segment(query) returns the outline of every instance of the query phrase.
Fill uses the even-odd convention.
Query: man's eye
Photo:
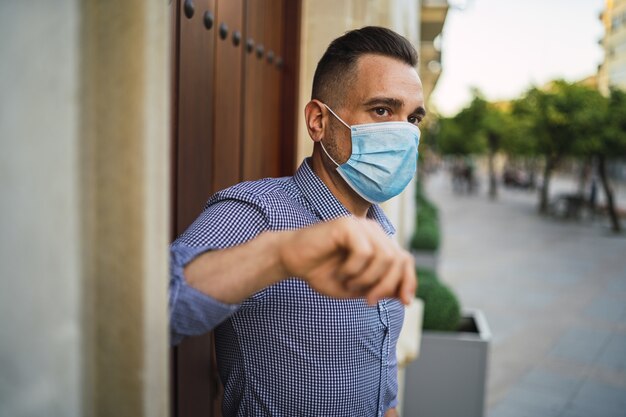
[[[387,109],[383,108],[376,108],[375,110],[376,114],[380,116],[384,116],[388,113]]]
[[[415,116],[409,116],[407,120],[408,120],[409,123],[417,125],[421,121]]]

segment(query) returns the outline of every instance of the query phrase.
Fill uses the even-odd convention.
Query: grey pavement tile
[[[611,339],[604,348],[594,363],[617,371],[626,371],[626,334],[614,334]]]
[[[605,294],[595,300],[586,308],[584,313],[587,317],[613,323],[618,323],[622,321],[626,315],[626,294],[621,296],[617,295]]]
[[[566,409],[558,416],[561,417],[589,417],[588,413],[584,411],[580,410],[576,410]]]
[[[612,410],[607,410],[599,409],[591,407],[591,408],[582,409],[580,408],[573,408],[565,410],[559,417],[626,417],[626,411]]]
[[[526,320],[518,315],[502,312],[498,312],[498,314],[492,314],[487,316],[487,318],[493,339],[493,343],[498,344],[506,340],[510,337],[515,335],[518,331],[520,329],[524,327]]]
[[[626,292],[626,268],[623,273],[624,275],[612,280],[607,286],[607,290],[611,291],[612,292]]]
[[[542,271],[541,274],[542,279],[544,282],[563,287],[578,284],[583,281],[583,276],[576,274],[572,274],[568,271],[557,270],[549,273]]]
[[[540,268],[535,271],[540,274],[541,282],[556,285],[560,287],[576,285],[583,282],[588,276],[592,275],[594,270],[593,263],[589,261],[585,255],[578,257],[569,253],[562,254],[551,252],[550,256]],[[555,263],[553,259],[568,259],[567,263]]]
[[[587,380],[576,395],[568,408],[574,411],[588,411],[590,415],[626,416],[626,388],[607,384],[591,380]]]
[[[552,394],[559,397],[570,399],[582,385],[583,381],[578,379],[563,375],[557,372],[536,368],[528,372],[517,385],[527,390],[540,391]]]
[[[546,417],[560,417],[561,411],[538,410],[537,408],[528,407],[517,405],[513,405],[506,403],[499,403],[488,412],[487,417],[539,417],[537,416]]]
[[[580,328],[570,330],[561,337],[550,352],[550,354],[557,357],[574,361],[585,364],[592,364],[611,335],[611,331],[600,329]]]
[[[516,305],[531,309],[540,309],[545,307],[551,303],[556,299],[556,294],[550,293],[546,289],[541,292],[532,291],[523,292],[519,293],[515,301]]]
[[[517,384],[507,392],[501,403],[524,410],[532,410],[541,415],[548,413],[555,414],[564,409],[572,397],[573,393],[552,392],[542,387],[529,384],[521,386]]]

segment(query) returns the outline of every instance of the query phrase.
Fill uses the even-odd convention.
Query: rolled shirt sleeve
[[[233,199],[222,199],[219,193],[210,199],[201,215],[170,247],[170,280],[169,284],[170,342],[173,346],[181,342],[184,337],[204,334],[212,330],[239,309],[240,304],[226,304],[189,286],[184,277],[184,267],[198,256],[208,251],[222,249],[241,244],[253,238],[267,228],[265,218],[256,207],[246,202]]]
[[[170,249],[170,273],[169,296],[170,324],[170,341],[172,345],[178,344],[184,337],[204,334],[210,331],[239,309],[239,304],[225,304],[197,290],[186,283],[183,273],[184,267],[197,256],[211,249],[204,247],[196,248],[184,246],[183,244],[173,244]]]

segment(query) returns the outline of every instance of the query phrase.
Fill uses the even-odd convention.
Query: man
[[[411,257],[388,238],[395,230],[377,204],[401,193],[415,173],[419,135],[417,125],[425,115],[421,82],[416,72],[417,53],[407,40],[386,28],[368,27],[349,32],[332,42],[319,63],[314,77],[312,99],[304,109],[308,133],[315,143],[312,157],[305,160],[294,176],[243,183],[216,193],[193,225],[172,245],[172,274],[170,296],[172,338],[175,344],[183,337],[215,329],[218,368],[224,387],[224,416],[394,416],[397,403],[397,369],[395,347],[403,319],[402,300],[407,303],[416,286]]]

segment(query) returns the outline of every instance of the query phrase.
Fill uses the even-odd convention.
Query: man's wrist
[[[269,276],[272,281],[267,284],[274,284],[289,277],[290,273],[284,261],[284,251],[289,247],[287,242],[295,231],[282,231],[280,232],[266,232],[259,236],[258,242],[260,248],[270,249],[269,250],[265,250],[258,256],[269,256]]]

